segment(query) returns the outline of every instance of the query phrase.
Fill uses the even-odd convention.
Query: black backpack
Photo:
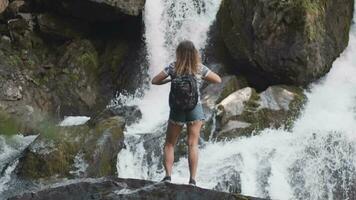
[[[197,104],[198,100],[198,90],[197,81],[195,77],[195,75],[179,75],[181,76],[176,76],[172,79],[171,84],[171,88],[169,96],[169,102],[170,108],[174,110],[189,111],[193,110]]]

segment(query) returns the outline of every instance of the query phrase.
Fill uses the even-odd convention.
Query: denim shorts
[[[172,109],[170,110],[169,121],[175,124],[182,125],[186,124],[187,123],[192,123],[196,121],[203,121],[205,120],[205,116],[202,105],[201,103],[198,103],[193,110],[189,111],[172,110]]]

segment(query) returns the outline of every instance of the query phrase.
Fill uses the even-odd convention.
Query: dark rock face
[[[333,62],[345,48],[348,43],[348,36],[353,13],[354,1],[344,0],[318,1],[304,0],[289,0],[285,1],[275,0],[264,1],[260,0],[224,0],[218,15],[221,33],[223,36],[225,44],[232,56],[242,69],[253,72],[253,74],[261,73],[272,82],[277,83],[305,85],[327,73],[331,67]]]
[[[194,187],[187,185],[178,185],[167,183],[157,183],[149,181],[130,179],[108,178],[104,179],[84,181],[76,183],[55,188],[47,189],[34,193],[28,193],[8,199],[11,200],[46,200],[44,199],[59,200],[65,199],[72,200],[85,200],[89,199],[106,200],[119,200],[148,199],[163,200],[182,199],[207,200],[211,199],[242,200],[263,200],[259,198],[249,197],[236,194],[232,194]]]
[[[76,0],[33,0],[35,6],[40,10],[50,10],[57,13],[64,15],[68,15],[77,18],[83,19],[89,21],[112,21],[119,20],[125,18],[129,16],[136,16],[140,15],[145,3],[145,0],[86,0],[82,1]]]
[[[84,33],[89,32],[90,28],[88,23],[82,22],[79,20],[69,18],[61,17],[60,17],[56,15],[45,13],[47,14],[41,14],[37,16],[37,20],[39,28],[41,32],[49,35],[52,37],[62,39],[67,39],[80,38],[84,36]]]

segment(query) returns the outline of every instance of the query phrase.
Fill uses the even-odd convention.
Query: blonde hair
[[[188,40],[184,41],[180,42],[176,50],[176,56],[175,71],[177,75],[190,74],[195,74],[198,72],[198,68],[200,61],[200,57],[198,51],[193,44],[194,43]]]

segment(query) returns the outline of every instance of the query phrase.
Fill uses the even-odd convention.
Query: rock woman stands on
[[[189,184],[193,185],[197,184],[195,180],[198,160],[198,142],[200,135],[200,131],[205,118],[200,98],[200,88],[204,79],[205,80],[214,83],[220,83],[221,79],[217,74],[213,72],[201,63],[201,60],[198,52],[194,45],[191,41],[183,41],[178,46],[176,50],[176,61],[172,63],[152,79],[152,84],[160,85],[171,82],[170,102],[170,112],[164,149],[164,164],[166,175],[162,181],[171,181],[171,177],[174,158],[174,147],[184,125],[187,124],[188,140],[188,158],[190,174]]]

